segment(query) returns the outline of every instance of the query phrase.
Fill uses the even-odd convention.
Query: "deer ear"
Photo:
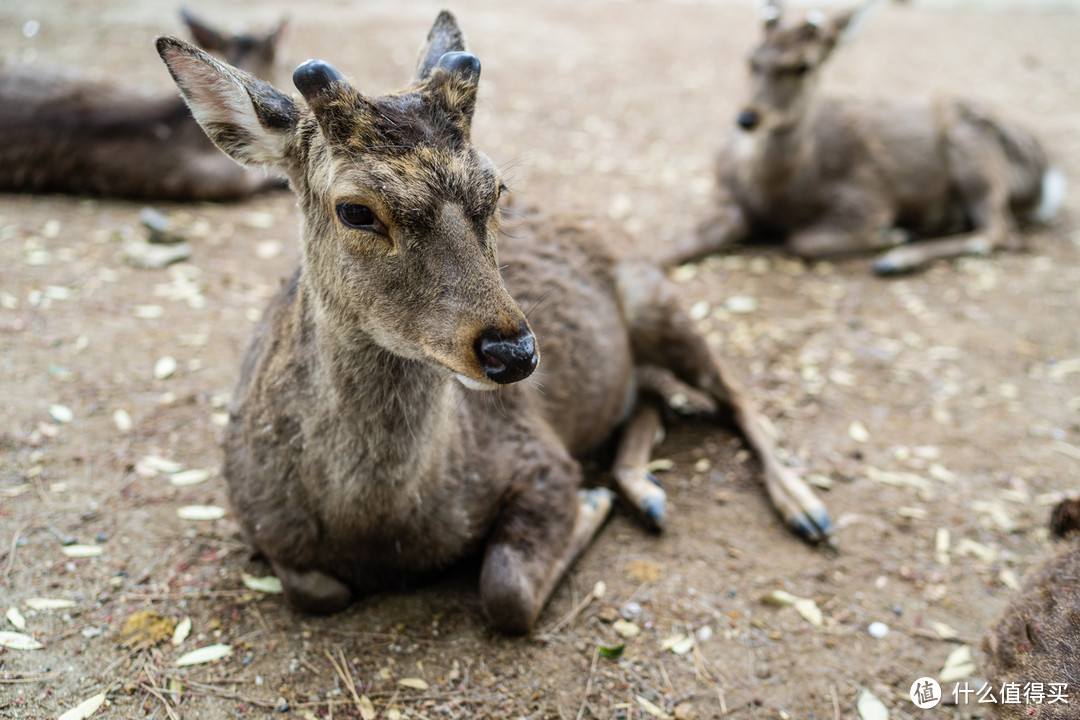
[[[832,45],[837,46],[848,44],[861,34],[871,17],[882,3],[882,0],[870,0],[859,7],[852,10],[845,11],[834,15],[825,22],[824,27],[826,35],[831,41]]]
[[[203,51],[176,38],[160,37],[156,40],[157,49],[197,121],[212,141],[227,154],[242,164],[261,167],[283,174],[288,172],[287,147],[299,118],[299,110],[293,101],[269,85],[244,72],[217,60]]]
[[[782,11],[782,7],[779,0],[759,0],[758,5],[758,14],[764,24],[766,32],[770,32],[779,26]]]
[[[464,35],[459,27],[455,18],[448,10],[440,12],[430,30],[425,43],[421,50],[414,79],[417,82],[425,80],[439,63],[440,59],[447,53],[454,52],[466,52],[467,48]]]
[[[185,8],[181,8],[180,13],[184,22],[188,27],[196,44],[207,51],[221,52],[227,47],[227,40],[221,33]]]

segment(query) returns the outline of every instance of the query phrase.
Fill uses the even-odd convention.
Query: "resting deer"
[[[985,635],[982,648],[988,661],[984,669],[993,685],[997,703],[991,705],[994,717],[1002,720],[1035,717],[1048,720],[1072,720],[1077,717],[1077,705],[1080,701],[1080,622],[1080,529],[1080,500],[1065,500],[1056,507],[1051,522],[1052,531],[1064,537],[1073,534],[1067,545],[1041,562],[1026,578],[1016,597],[1003,612],[996,626]]]
[[[885,250],[873,267],[880,274],[914,271],[933,260],[1021,247],[1020,221],[1049,221],[1064,197],[1064,175],[1048,166],[1044,150],[1029,133],[998,120],[968,100],[939,98],[923,104],[895,98],[860,102],[852,98],[822,96],[818,83],[835,48],[858,31],[876,2],[830,16],[811,12],[803,22],[784,23],[778,3],[765,5],[764,38],[750,56],[751,93],[718,160],[719,197],[714,211],[692,232],[661,251],[661,263],[672,265],[687,262],[755,236],[777,236],[791,253],[809,259]]]
[[[314,59],[299,66],[292,77],[304,103],[177,40],[159,37],[158,49],[201,126],[232,158],[286,175],[297,195],[302,218],[302,266],[270,304],[250,346],[230,408],[223,464],[233,507],[248,542],[271,563],[290,604],[308,612],[337,612],[361,594],[412,583],[482,550],[480,597],[489,624],[505,633],[527,633],[561,576],[598,530],[613,501],[605,488],[583,491],[580,458],[624,428],[614,473],[645,518],[658,527],[665,521],[664,497],[647,472],[648,455],[661,428],[660,402],[680,400],[700,411],[730,410],[762,463],[768,490],[787,522],[810,539],[826,539],[832,529],[825,509],[798,475],[780,463],[752,403],[716,360],[654,265],[616,258],[601,226],[533,210],[495,249],[500,227],[501,174],[469,137],[481,68],[451,14],[443,11],[433,24],[410,87],[378,98],[358,93],[332,65]]]
[[[240,199],[266,189],[283,186],[281,180],[237,165],[209,142],[180,98],[174,95],[153,98],[34,67],[10,64],[0,72],[0,192],[70,193],[132,198],[189,201]],[[199,45],[260,76],[270,77],[282,25],[262,37],[243,34],[227,37],[185,11],[182,15]]]

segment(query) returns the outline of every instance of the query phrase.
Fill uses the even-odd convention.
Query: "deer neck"
[[[365,469],[396,484],[415,481],[440,470],[450,449],[461,443],[464,424],[455,415],[462,405],[458,400],[461,389],[446,372],[425,363],[404,358],[379,345],[372,336],[322,309],[315,293],[307,292],[304,298],[309,309],[305,318],[314,353],[313,362],[322,372],[312,372],[311,381],[322,384],[316,394],[325,400],[325,412],[338,418],[329,427],[344,427],[347,437],[340,438]],[[345,423],[339,422],[342,417],[351,419]]]
[[[792,184],[806,182],[809,175],[816,175],[817,161],[817,148],[815,128],[818,121],[818,110],[815,102],[797,121],[775,128],[764,129],[753,141],[752,154],[746,166],[752,176],[749,180],[755,186],[782,192]]]

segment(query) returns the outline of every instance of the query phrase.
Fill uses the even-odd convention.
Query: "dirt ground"
[[[101,718],[371,717],[388,718],[856,718],[858,699],[872,693],[897,717],[985,718],[976,702],[919,711],[908,697],[917,677],[939,677],[950,653],[971,646],[975,662],[959,678],[980,685],[978,641],[1045,546],[1049,503],[1078,486],[1080,383],[1080,197],[1074,191],[1054,224],[1030,231],[1028,252],[936,264],[923,274],[888,280],[872,277],[867,259],[807,265],[769,249],[747,249],[674,272],[702,326],[772,419],[790,459],[815,481],[837,524],[838,554],[810,548],[786,530],[766,501],[757,468],[734,435],[693,426],[674,426],[658,452],[670,501],[670,529],[656,537],[620,509],[558,590],[531,638],[494,637],[481,623],[474,568],[467,567],[431,588],[372,597],[331,618],[304,617],[243,584],[243,573],[266,574],[250,561],[232,519],[184,520],[176,510],[189,505],[227,506],[216,438],[246,340],[267,298],[299,259],[294,202],[285,191],[233,205],[155,205],[193,236],[190,261],[157,271],[124,264],[123,242],[141,238],[140,203],[55,196],[0,197],[0,609],[4,632],[21,630],[45,646],[36,650],[0,649],[0,718],[53,719],[94,695],[107,694]],[[750,4],[461,0],[452,5],[484,67],[473,139],[506,171],[515,195],[556,208],[572,202],[625,223],[644,252],[691,228],[711,202],[713,158],[738,109],[747,52],[759,35]],[[935,92],[971,94],[1042,135],[1067,173],[1080,162],[1080,15],[934,12],[913,3],[884,6],[858,43],[839,52],[825,84],[841,92],[922,96]],[[158,32],[181,33],[174,8],[148,0],[0,0],[0,46],[7,57],[75,67],[89,75],[157,93],[171,88],[150,42]],[[373,94],[402,86],[439,3],[311,2],[239,1],[191,8],[225,24],[264,27],[290,14],[283,78],[307,57],[324,57]],[[133,650],[119,644],[125,620],[143,610],[192,627],[184,642]],[[822,624],[761,598],[779,589],[816,603]],[[217,663],[177,667],[182,653],[224,643],[233,653]],[[205,482],[177,487],[177,471],[207,470]],[[69,557],[71,545],[96,547],[96,557]],[[35,598],[69,601],[67,607],[41,608]],[[154,372],[166,356],[176,360],[174,373]],[[875,621],[889,626],[882,638],[867,630]],[[28,20],[41,22],[34,37],[23,36]]]

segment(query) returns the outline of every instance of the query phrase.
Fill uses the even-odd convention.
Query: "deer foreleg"
[[[698,260],[744,240],[749,235],[749,226],[744,213],[738,205],[732,202],[723,204],[698,225],[696,229],[677,238],[661,249],[656,257],[657,262],[664,267],[671,267]]]
[[[560,580],[574,561],[591,541],[609,514],[612,504],[612,493],[604,487],[577,491],[581,468],[567,458],[556,466],[543,468],[513,489],[497,520],[485,554],[480,581],[480,598],[491,628],[509,634],[525,634],[532,629],[539,614]]]
[[[613,474],[619,489],[651,529],[662,530],[666,521],[666,495],[658,480],[648,467],[653,448],[663,439],[663,427],[660,412],[652,399],[641,399],[624,426],[620,437],[613,470]]]

